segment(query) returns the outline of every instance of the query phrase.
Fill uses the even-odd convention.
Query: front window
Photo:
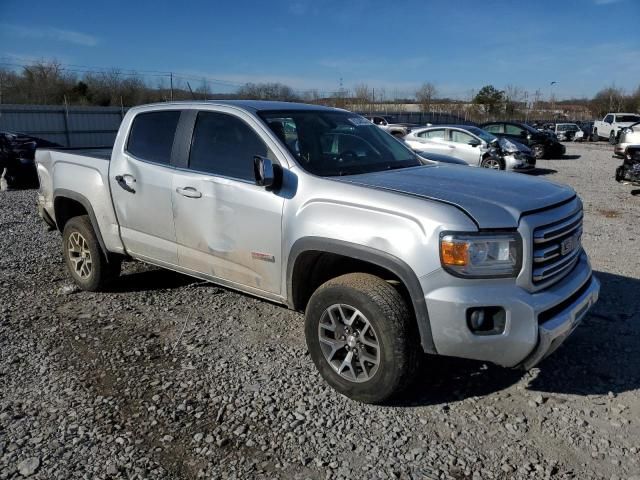
[[[350,175],[417,166],[422,164],[413,152],[389,134],[358,115],[348,112],[313,110],[296,110],[292,111],[269,111],[259,112],[260,116],[278,137],[306,171],[319,176],[333,176]]]

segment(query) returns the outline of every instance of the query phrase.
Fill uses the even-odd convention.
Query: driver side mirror
[[[259,156],[254,156],[254,170],[255,184],[264,187],[267,191],[271,191],[279,189],[282,178],[282,171],[280,165],[274,165],[270,159]]]
[[[468,145],[473,146],[471,147],[476,147],[482,144],[481,143],[479,140],[475,139],[472,139],[468,141]]]

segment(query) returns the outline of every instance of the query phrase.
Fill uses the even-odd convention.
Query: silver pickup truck
[[[597,299],[600,285],[581,246],[583,211],[581,201],[571,188],[539,179],[502,172],[436,164],[426,165],[406,146],[361,116],[342,110],[302,104],[249,101],[218,101],[156,104],[132,108],[124,118],[112,150],[75,150],[38,149],[36,156],[40,185],[38,200],[40,214],[50,226],[62,232],[63,254],[72,279],[84,290],[98,290],[118,275],[123,258],[131,258],[200,278],[305,312],[305,337],[311,357],[324,379],[339,392],[362,402],[380,403],[399,393],[415,376],[419,362],[428,358],[422,352],[487,361],[507,367],[530,368],[564,342]]]

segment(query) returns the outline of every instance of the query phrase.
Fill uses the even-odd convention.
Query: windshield
[[[350,175],[422,165],[415,154],[392,136],[361,116],[349,112],[310,110],[296,110],[292,111],[269,111],[259,112],[260,116],[284,144],[306,171],[319,176],[333,176]]]
[[[636,122],[640,121],[640,116],[636,115],[616,115],[616,122],[621,122],[619,123],[626,122]]]
[[[575,124],[558,124],[557,126],[557,130],[560,131],[578,131],[579,127]]]
[[[497,137],[492,134],[481,129],[476,127],[465,127],[466,130],[471,133],[475,135],[483,140],[488,143],[490,143],[497,139]]]

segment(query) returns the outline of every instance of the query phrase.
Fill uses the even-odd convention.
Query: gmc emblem
[[[560,253],[564,256],[573,251],[578,247],[580,243],[580,238],[578,234],[573,236],[569,237],[562,241],[560,245]]]

